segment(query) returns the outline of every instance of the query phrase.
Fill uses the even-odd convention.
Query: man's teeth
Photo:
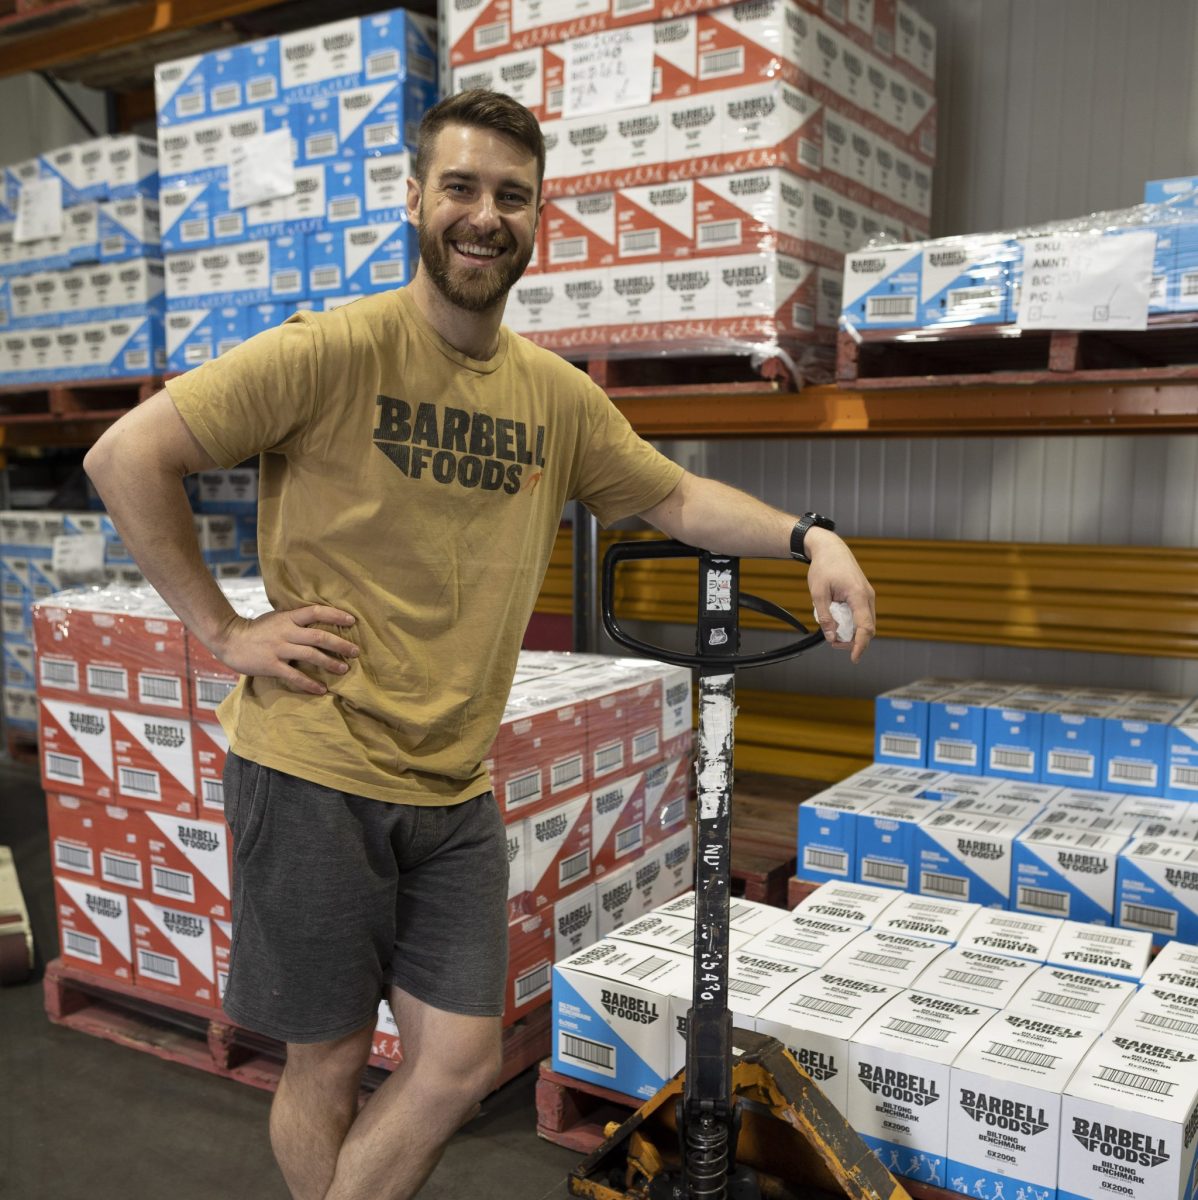
[[[500,248],[496,247],[490,247],[472,244],[460,243],[454,243],[455,247],[460,253],[478,256],[493,257],[497,256],[502,252]]]

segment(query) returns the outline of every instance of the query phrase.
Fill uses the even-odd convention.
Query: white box
[[[651,849],[642,864],[655,860],[660,853],[661,868],[654,876],[649,900],[646,906],[647,911],[650,905],[655,908],[694,886],[695,873],[693,832],[689,826],[684,826]],[[637,868],[635,877],[639,884],[644,866]]]
[[[605,940],[553,966],[553,1070],[634,1096],[651,1097],[671,1075],[670,994],[681,980],[689,980],[692,969],[690,959],[634,943]]]
[[[752,945],[768,957],[782,959],[810,968],[820,967],[845,948],[862,933],[862,926],[793,912],[752,940]]]
[[[1084,924],[1072,921],[1063,921],[1049,953],[1047,963],[1085,972],[1091,972],[1121,979],[1139,980],[1148,966],[1152,950],[1152,938],[1150,934],[1127,929],[1115,929]]]
[[[759,1013],[756,1022],[757,1032],[775,1037],[785,1045],[822,1091],[843,1115],[847,1109],[847,1074],[851,1038],[864,1022],[901,992],[895,987],[856,979],[825,970],[816,970],[796,983]]]
[[[782,909],[741,898],[732,898],[729,907],[729,927],[745,932],[755,937],[786,918],[788,914]],[[659,906],[655,911],[693,921],[695,913],[695,893],[691,891]]]
[[[906,988],[910,988],[930,964],[948,949],[947,943],[876,930],[866,930],[826,963],[825,969],[856,978]]]
[[[1173,988],[1198,992],[1198,948],[1175,940],[1162,947],[1144,972],[1141,981],[1143,985],[1160,982]]]
[[[1184,1200],[1191,1195],[1191,1176],[1195,1155],[1195,1128],[1198,1121],[1198,1079],[1194,1052],[1122,1033],[1116,1028],[1094,1044],[1075,1072],[1062,1097],[1058,1197],[1062,1200],[1086,1200],[1089,1196],[1120,1195],[1135,1200]]]
[[[899,896],[873,924],[876,929],[951,943],[957,942],[973,917],[980,911],[980,905],[950,900],[904,894]]]
[[[946,951],[924,970],[914,983],[917,990],[964,1002],[979,1003],[1001,1008],[1009,1004],[1027,978],[1039,969],[1036,963],[963,947],[956,947]]]
[[[820,886],[796,905],[792,913],[842,921],[867,927],[872,925],[898,896],[893,890],[866,884],[831,882]]]
[[[1067,1020],[1047,1021],[1038,1014],[1009,1010],[995,1015],[961,1051],[951,1069],[948,1185],[956,1191],[977,1196],[997,1196],[1004,1181],[1014,1197],[1017,1191],[1056,1200],[1061,1093],[1082,1057],[1100,1034],[1096,1030]]]
[[[1057,918],[983,908],[974,917],[958,939],[959,946],[1037,962],[1045,962],[1060,928],[1060,922]]]
[[[1115,1027],[1121,1031],[1135,1031],[1136,1035],[1149,1041],[1161,1038],[1167,1039],[1171,1045],[1187,1045],[1192,1049],[1198,1046],[1198,995],[1187,989],[1174,989],[1167,982],[1153,981],[1144,983],[1128,1000],[1118,1015]]]
[[[1083,973],[1060,967],[1047,965],[1038,968],[1024,983],[1009,1006],[1024,1012],[1037,1014],[1051,1020],[1060,1019],[1085,1025],[1100,1032],[1107,1029],[1115,1020],[1130,996],[1136,993],[1136,985],[1130,981]]]
[[[940,1187],[946,1184],[951,1063],[978,1030],[998,1011],[992,1007],[949,1000],[918,991],[904,991],[885,1005],[852,1036],[846,1117],[890,1171]]]

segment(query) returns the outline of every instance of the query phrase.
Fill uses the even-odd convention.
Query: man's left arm
[[[674,489],[660,502],[638,515],[670,538],[714,552],[740,557],[791,558],[791,534],[798,518],[774,508],[735,488],[686,472]],[[813,525],[804,535],[804,551],[809,559],[808,585],[813,604],[830,646],[851,651],[852,662],[858,662],[875,633],[874,591],[847,545],[836,533]],[[851,642],[836,641],[836,622],[829,609],[833,600],[849,604],[856,630]]]

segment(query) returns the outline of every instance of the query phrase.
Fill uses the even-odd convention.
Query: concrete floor
[[[34,929],[39,958],[37,974],[29,984],[0,989],[0,1196],[17,1200],[142,1200],[160,1195],[182,1200],[286,1200],[289,1194],[274,1164],[266,1139],[270,1094],[50,1024],[42,1009],[41,967],[58,953],[44,802],[36,771],[0,757],[0,843],[11,846]],[[534,1070],[528,1071],[488,1098],[480,1115],[454,1137],[438,1169],[419,1195],[425,1200],[565,1200],[564,1176],[580,1156],[541,1140],[535,1134]]]

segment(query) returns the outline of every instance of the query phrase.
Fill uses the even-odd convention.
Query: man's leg
[[[270,1113],[270,1139],[276,1160],[294,1200],[323,1200],[333,1178],[341,1146],[357,1112],[361,1075],[369,1056],[374,1024],[331,1042],[289,1045],[286,1064]]]
[[[495,1087],[501,1067],[501,1018],[465,1016],[435,1009],[393,986],[390,997],[400,1036],[403,1061],[363,1108],[343,1141],[331,1187],[324,1194],[324,1200],[410,1200],[429,1177],[451,1135],[476,1112],[479,1102]],[[297,1200],[306,1200],[306,1194],[295,1193]]]

